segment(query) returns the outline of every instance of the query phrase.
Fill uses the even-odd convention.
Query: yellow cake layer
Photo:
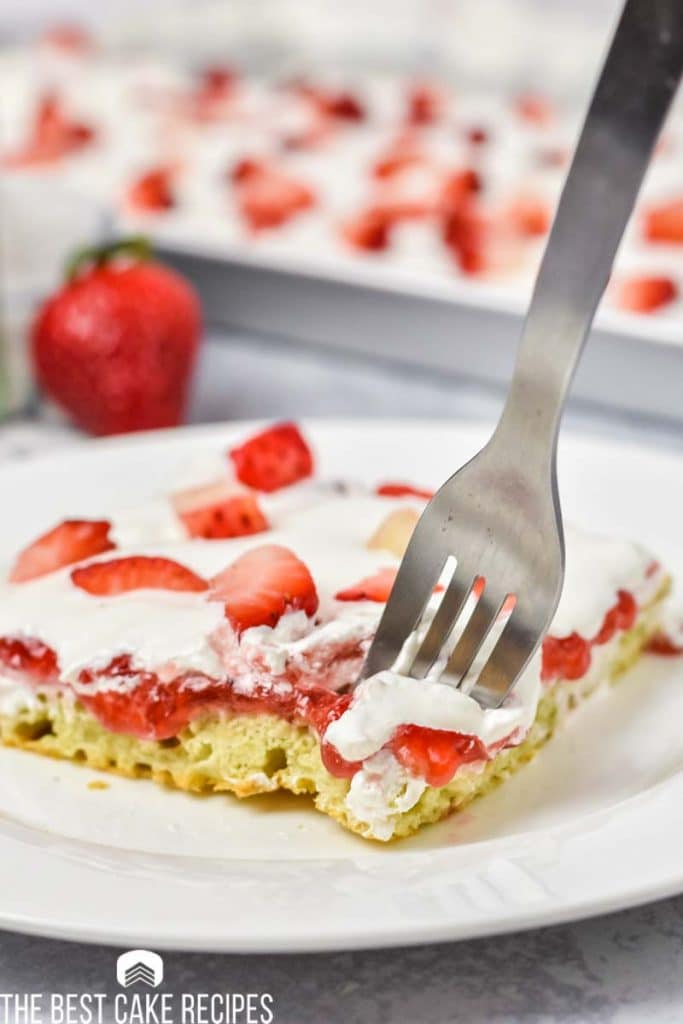
[[[291,724],[272,714],[213,715],[192,721],[175,739],[154,742],[108,731],[71,696],[43,692],[34,706],[0,718],[0,738],[4,744],[87,764],[91,768],[154,781],[194,793],[230,792],[241,798],[278,789],[311,796],[316,807],[358,834],[372,839],[368,825],[353,818],[345,804],[350,781],[330,776],[321,762],[317,736],[304,725]],[[641,613],[634,629],[622,635],[600,679],[559,682],[546,690],[539,704],[534,723],[523,744],[499,752],[484,768],[463,766],[447,786],[427,788],[415,806],[396,818],[394,837],[404,837],[462,807],[487,792],[530,759],[552,735],[559,718],[607,679],[613,680],[634,664],[658,625],[659,607],[668,590],[668,582],[653,603]]]

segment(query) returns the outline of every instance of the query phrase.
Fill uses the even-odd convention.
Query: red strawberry
[[[490,139],[489,133],[485,128],[478,126],[473,126],[465,131],[465,137],[470,144],[476,146],[485,145]]]
[[[126,197],[126,204],[132,212],[139,213],[159,212],[173,208],[176,204],[172,186],[173,167],[161,166],[149,170],[141,175],[132,182],[128,189]]]
[[[223,482],[206,487],[192,488],[175,494],[172,499],[174,507],[190,536],[207,539],[218,539],[238,537],[269,530],[269,523],[261,510],[256,497],[250,492],[235,488],[233,484]]]
[[[409,484],[398,482],[388,482],[377,486],[376,490],[376,494],[380,496],[393,497],[413,496],[430,500],[434,494],[433,490],[419,488]]]
[[[643,276],[626,277],[617,285],[615,300],[620,309],[638,313],[650,313],[674,301],[679,296],[678,287],[671,278],[664,276]]]
[[[78,258],[69,281],[40,308],[32,332],[33,357],[40,385],[84,429],[99,435],[178,425],[182,419],[200,337],[200,307],[195,293],[184,279],[158,262],[144,258],[149,251],[137,240],[89,252]],[[91,265],[80,271],[81,263],[91,260]],[[129,256],[126,262],[117,261],[116,256]]]
[[[84,54],[94,49],[92,37],[80,26],[73,24],[63,23],[54,25],[42,34],[41,41],[54,48],[68,53],[79,54]]]
[[[314,615],[318,607],[318,596],[314,582],[305,564],[289,549],[278,545],[263,545],[245,553],[211,581],[211,598],[224,602],[226,615],[236,632],[260,625],[275,626],[284,613],[291,610],[304,610],[309,617]]]
[[[389,745],[396,758],[411,774],[425,779],[428,785],[437,787],[445,785],[452,779],[458,767],[463,764],[487,759],[486,749],[476,736],[457,733],[447,730],[432,729],[415,725],[406,725],[399,727]]]
[[[518,115],[524,120],[535,125],[542,126],[550,124],[553,120],[555,115],[553,106],[548,98],[538,94],[527,93],[518,97],[515,103],[515,109]]]
[[[657,206],[651,207],[645,211],[643,219],[643,227],[645,236],[649,241],[669,243],[683,243],[683,199],[676,199]]]
[[[521,235],[533,237],[545,235],[549,231],[551,220],[551,215],[549,207],[542,199],[529,195],[520,195],[512,202],[504,212],[504,217],[513,229]]]
[[[366,112],[362,103],[355,95],[347,91],[341,91],[336,93],[320,93],[318,99],[318,104],[321,111],[325,116],[340,120],[359,122],[365,120]]]
[[[383,209],[372,207],[343,224],[341,230],[342,236],[352,247],[365,251],[373,252],[384,251],[389,247],[392,222]]]
[[[224,113],[226,102],[230,100],[234,94],[237,78],[234,71],[226,67],[214,66],[204,70],[200,76],[198,84],[189,101],[189,110],[190,116],[199,121],[211,121],[220,118]]]
[[[591,654],[590,643],[574,631],[568,636],[560,638],[548,636],[544,639],[542,647],[542,671],[541,676],[544,681],[560,678],[568,680],[575,680],[580,678],[587,672],[591,662]]]
[[[480,175],[472,169],[464,169],[448,175],[442,187],[439,202],[441,211],[446,214],[459,210],[473,195],[481,190],[482,184]]]
[[[438,120],[441,114],[443,105],[443,98],[440,92],[434,87],[426,83],[419,83],[414,86],[408,94],[407,103],[407,120],[409,124],[422,126],[432,124]]]
[[[273,426],[250,438],[242,444],[231,449],[229,455],[232,460],[237,478],[245,485],[259,491],[272,492],[305,479],[313,474],[314,462],[312,452],[297,426],[291,422],[285,422]]]
[[[395,580],[397,572],[397,568],[383,568],[373,575],[365,578],[353,585],[336,593],[335,599],[341,601],[359,601],[364,600],[382,603],[387,602]]]
[[[21,167],[51,163],[79,150],[88,145],[95,137],[95,131],[90,125],[68,117],[57,94],[50,92],[41,97],[27,141],[15,151],[2,158],[2,165],[10,167]]]
[[[255,160],[242,160],[233,171],[231,175],[236,191],[237,203],[244,219],[253,230],[277,227],[315,205],[315,195],[307,185],[276,168]]]
[[[131,556],[91,564],[81,568],[74,569],[71,574],[72,583],[94,596],[113,596],[141,589],[155,589],[188,592],[202,592],[208,588],[207,582],[186,567],[173,560],[161,557]]]
[[[646,648],[647,652],[661,656],[670,657],[674,657],[683,655],[683,645],[682,645],[665,633],[660,631],[654,634],[648,643]]]
[[[20,553],[11,571],[9,579],[15,583],[22,582],[45,575],[63,567],[115,548],[115,544],[109,538],[110,523],[105,520],[94,521],[86,520],[66,520],[40,537]]]
[[[617,602],[605,615],[601,628],[592,641],[597,645],[609,642],[617,631],[624,631],[632,628],[637,618],[638,606],[632,594],[624,590],[619,590],[617,596]]]

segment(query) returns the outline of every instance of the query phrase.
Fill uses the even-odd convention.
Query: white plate
[[[95,772],[12,750],[0,750],[0,926],[58,937],[141,946],[245,952],[335,949],[454,939],[562,921],[631,905],[683,890],[683,663],[649,658],[609,693],[590,700],[530,766],[465,812],[390,848],[366,844],[294,798],[264,797],[242,802],[227,797],[198,798],[157,788],[152,783],[107,777],[108,790],[88,789]],[[3,558],[62,515],[96,515],[165,487],[193,454],[223,448],[249,428],[232,425],[97,443],[1,471]],[[638,538],[653,547],[674,572],[683,575],[683,547],[679,544],[683,465],[676,455],[570,437],[562,445],[561,480],[566,512],[577,523]],[[474,452],[485,438],[480,427],[435,424],[327,423],[310,425],[324,473],[368,479],[407,478],[434,485]]]

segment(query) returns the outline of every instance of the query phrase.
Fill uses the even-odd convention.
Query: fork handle
[[[599,301],[606,286],[616,252],[661,127],[683,70],[683,0],[627,0],[602,69],[561,197],[535,285],[520,344],[513,379],[498,431],[517,438],[525,459],[535,452],[553,466],[559,423],[565,399]],[[541,438],[548,438],[548,448],[540,444]]]

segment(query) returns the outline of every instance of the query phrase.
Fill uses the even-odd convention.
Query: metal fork
[[[559,600],[564,577],[564,543],[556,470],[557,434],[565,399],[649,159],[683,69],[683,0],[627,0],[600,75],[559,204],[521,337],[513,379],[501,418],[489,443],[440,488],[423,513],[413,533],[361,674],[361,679],[393,666],[401,653],[401,671],[418,679],[442,667],[444,678],[468,692],[484,707],[497,707],[503,702],[548,630]],[[435,584],[454,557],[458,563],[431,621],[423,616],[428,605],[433,609]],[[463,629],[463,609],[472,612]],[[405,644],[410,635],[419,637],[417,643]]]

